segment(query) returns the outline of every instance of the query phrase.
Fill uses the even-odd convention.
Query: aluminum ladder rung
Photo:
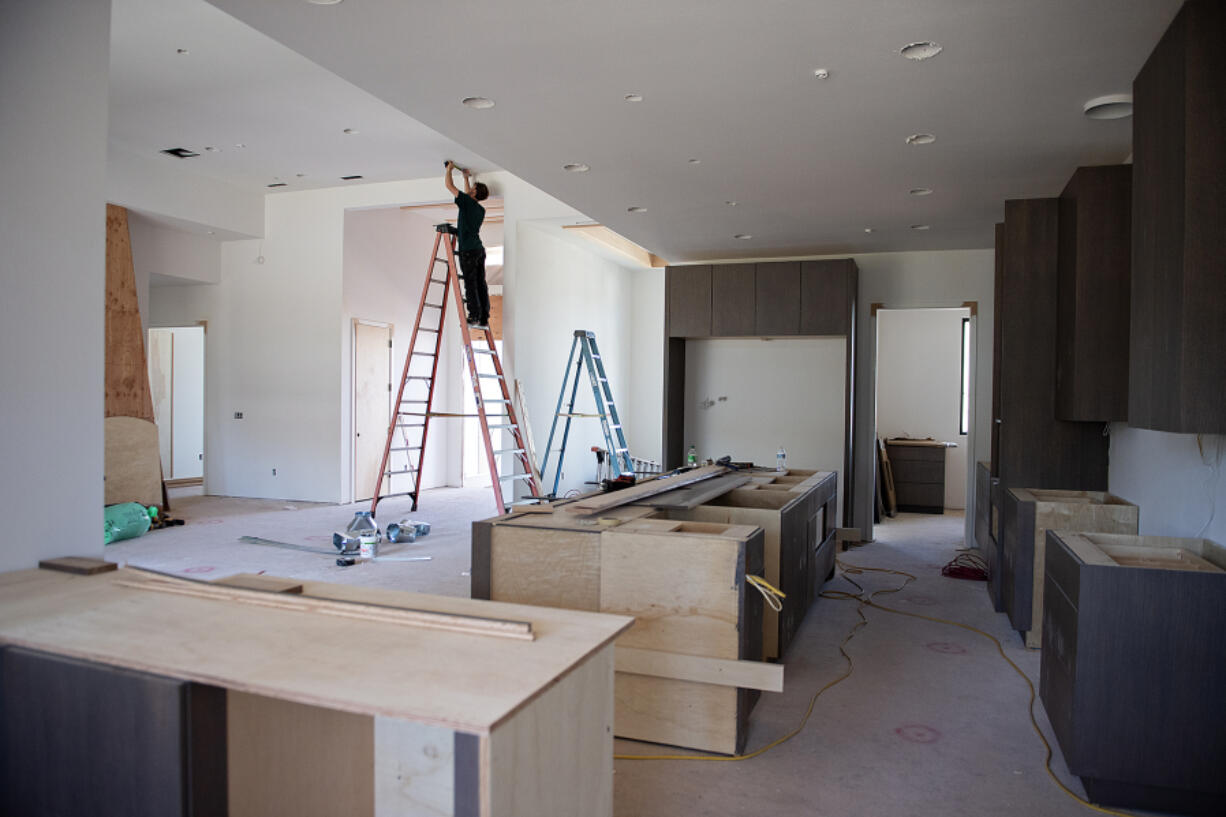
[[[503,379],[503,375],[496,373],[479,373],[478,376],[480,378],[499,379],[499,380]]]
[[[403,470],[393,471],[386,471],[385,475],[389,477],[397,475],[411,474],[416,472],[416,469],[408,468]]]
[[[488,425],[488,428],[493,429],[499,429],[516,428],[518,424],[512,423],[507,424]]]
[[[404,446],[402,447],[393,447],[389,449],[389,452],[395,452],[420,451],[422,446]]]
[[[510,404],[511,401],[506,399],[487,399],[483,398],[483,402],[487,404]]]
[[[531,479],[532,475],[528,473],[512,474],[498,477],[500,482],[508,482],[523,479]]]
[[[510,453],[517,454],[526,452],[524,448],[510,448],[508,449],[504,449],[492,452],[497,456],[504,455]]]
[[[429,302],[425,302],[424,305],[425,306],[441,310],[443,307],[443,305]]]

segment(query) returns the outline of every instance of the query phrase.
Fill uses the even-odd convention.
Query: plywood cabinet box
[[[1081,777],[1091,802],[1117,807],[1207,815],[1226,815],[1226,705],[1221,692],[1226,686],[1226,628],[1226,549],[1209,540],[1047,531],[1041,675],[1041,697],[1070,771]]]
[[[617,710],[614,729],[618,736],[730,754],[743,750],[749,713],[761,688],[710,682],[712,677],[673,677],[669,671],[653,675],[622,660],[626,648],[690,659],[715,659],[737,663],[723,665],[729,673],[753,668],[749,664],[782,654],[834,564],[836,473],[792,470],[784,474],[755,473],[751,482],[686,508],[674,491],[588,517],[565,511],[567,502],[554,503],[554,513],[520,512],[473,523],[473,597],[635,615],[639,623],[618,640]],[[745,574],[761,575],[788,594],[781,616],[764,607],[760,593],[745,586]],[[693,633],[693,609],[708,611],[702,631]],[[782,674],[782,666],[755,664],[758,672]]]
[[[612,815],[613,640],[631,624],[630,618],[310,582],[295,596],[179,580],[125,569],[83,577],[35,569],[0,575],[0,757],[0,814],[97,813],[101,802],[127,817],[205,814],[235,817],[434,814],[458,817]]]
[[[618,639],[618,648],[729,661],[761,661],[763,597],[747,582],[747,575],[763,575],[763,531],[755,527],[649,518],[656,512],[649,508],[618,508],[596,517],[575,515],[560,508],[553,513],[514,513],[474,523],[472,593],[475,598],[636,616],[636,623]],[[743,750],[749,713],[758,694],[748,688],[619,670],[616,676],[614,732],[617,736],[731,754]]]
[[[1004,492],[1003,512],[1002,591],[1006,610],[1013,628],[1020,631],[1028,648],[1037,648],[1041,645],[1043,605],[1046,534],[1048,530],[1121,534],[1137,534],[1139,522],[1139,510],[1137,506],[1109,493],[1085,491],[1064,491],[1012,488]]]

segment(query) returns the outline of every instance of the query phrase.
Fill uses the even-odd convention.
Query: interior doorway
[[[353,438],[352,442],[354,501],[368,500],[373,496],[391,415],[392,385],[392,348],[391,343],[393,328],[392,324],[353,319]]]
[[[155,420],[158,431],[163,478],[170,486],[201,485],[204,480],[205,327],[195,326],[149,328],[147,365]]]
[[[885,450],[878,477],[880,521],[887,522],[891,510],[935,513],[964,512],[967,507],[971,441],[974,414],[975,316],[969,307],[948,308],[876,309],[876,438]]]

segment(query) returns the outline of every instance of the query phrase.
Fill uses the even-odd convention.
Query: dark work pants
[[[476,250],[461,251],[457,254],[464,284],[467,318],[470,323],[488,324],[490,313],[490,305],[485,273],[485,264],[486,254],[484,248]]]

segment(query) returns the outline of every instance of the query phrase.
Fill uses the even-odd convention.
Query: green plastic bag
[[[104,510],[104,540],[107,545],[120,540],[139,537],[149,530],[151,523],[150,511],[140,504],[131,502],[107,506]],[[157,513],[155,508],[152,513]]]

